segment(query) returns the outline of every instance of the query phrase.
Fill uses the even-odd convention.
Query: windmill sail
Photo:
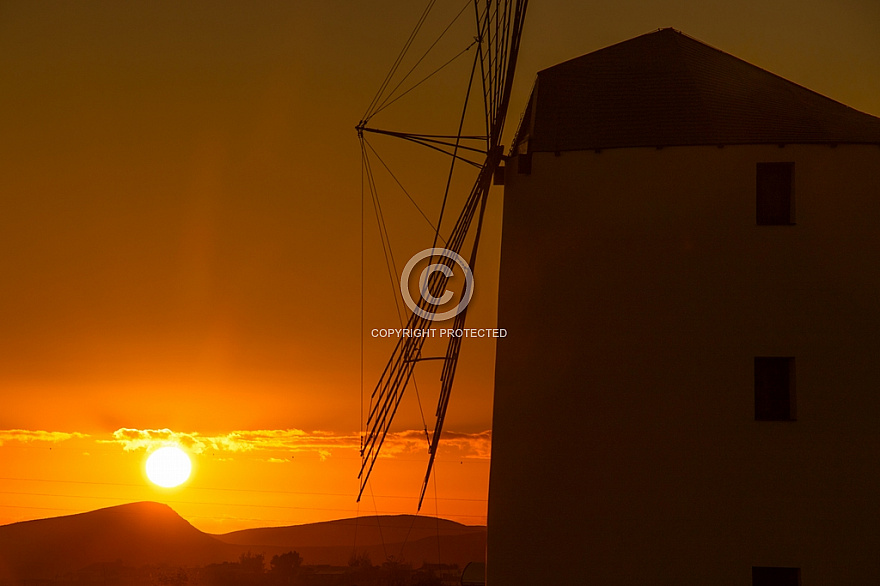
[[[465,258],[474,270],[488,195],[495,172],[502,160],[501,140],[512,88],[527,0],[473,0],[472,8],[476,27],[473,43],[464,50],[475,49],[468,94],[477,87],[482,95],[485,136],[466,136],[462,134],[464,111],[457,135],[445,136],[414,134],[371,128],[368,124],[373,115],[398,98],[392,96],[400,84],[386,94],[391,78],[400,62],[399,57],[364,117],[356,128],[360,137],[367,133],[392,135],[446,153],[453,158],[452,163],[465,162],[478,168],[477,176],[445,244],[445,248]],[[400,337],[373,391],[362,444],[359,500],[362,495],[417,363],[429,359],[421,356],[425,337]],[[451,337],[445,353],[440,379],[441,385],[434,428],[430,439],[428,464],[419,499],[421,507],[439,445],[460,353],[462,337]],[[429,329],[434,320],[432,308],[423,294],[404,327],[411,330]],[[432,273],[427,285],[428,292],[437,297],[444,291],[449,277],[440,271]],[[466,308],[454,317],[453,329],[463,328],[467,314]],[[431,261],[452,269],[454,261],[444,256],[434,256]],[[432,248],[436,247],[446,202],[445,197]],[[428,5],[413,34],[417,32],[434,2]],[[464,250],[469,234],[473,234],[470,250]]]

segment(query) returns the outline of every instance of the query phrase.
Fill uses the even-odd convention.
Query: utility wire
[[[224,492],[310,496],[332,496],[349,498],[356,495],[351,493],[315,492],[254,489],[244,489],[224,487],[213,487],[187,486],[186,490],[220,491]],[[9,477],[0,477],[0,481],[33,482],[43,483],[125,487],[140,488],[147,488],[146,484],[100,482],[96,481],[83,481],[27,478]],[[374,498],[410,500],[415,497],[400,495],[385,495],[377,494]],[[444,501],[481,502],[487,502],[487,499],[443,498]]]

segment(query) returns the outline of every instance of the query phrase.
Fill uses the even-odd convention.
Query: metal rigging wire
[[[362,122],[371,117],[374,109],[384,93],[387,87],[397,70],[428,16],[437,0],[429,0],[415,27],[408,38],[395,61],[392,65],[376,94],[362,117]]]
[[[369,117],[372,117],[420,85],[429,78],[441,70],[469,49],[473,44],[469,45],[463,50],[406,91],[392,100],[392,96],[417,68],[432,50],[452,27],[461,16],[472,0],[467,0],[460,11],[446,27],[418,60],[389,93],[387,97],[370,113]]]

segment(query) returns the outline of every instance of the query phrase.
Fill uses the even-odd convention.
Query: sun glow
[[[145,471],[150,481],[159,486],[169,488],[178,486],[189,478],[192,466],[189,456],[180,448],[176,446],[167,446],[158,449],[151,453],[146,462]]]

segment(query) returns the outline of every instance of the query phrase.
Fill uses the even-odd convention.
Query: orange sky
[[[373,498],[356,505],[357,435],[360,425],[360,160],[354,127],[424,6],[398,0],[386,2],[239,3],[39,3],[0,3],[0,199],[0,524],[140,500],[163,500],[205,531],[295,523],[377,512],[413,512],[426,461],[424,445],[404,432],[422,428],[417,400],[408,393],[391,448],[374,475]],[[509,125],[517,120],[537,70],[660,27],[673,26],[694,37],[863,111],[880,115],[880,4],[872,0],[745,2],[628,0],[604,3],[531,1]],[[494,354],[490,340],[467,341],[446,428],[459,435],[442,447],[437,470],[437,508],[430,501],[424,509],[467,523],[484,523]],[[423,88],[376,118],[376,125],[425,132],[454,130],[463,81],[454,66],[447,81]],[[377,138],[372,142],[431,218],[439,211],[445,162]],[[147,447],[167,429],[191,450],[197,468],[187,487],[163,492],[146,484],[141,470]],[[502,192],[493,191],[470,322],[481,327],[494,326]],[[397,325],[373,219],[366,217],[364,330]],[[385,176],[381,178],[389,227],[401,260],[430,245],[431,230]],[[365,386],[371,388],[391,345],[366,336]],[[428,368],[421,398],[429,422],[436,398]],[[439,2],[434,31],[461,3]]]

